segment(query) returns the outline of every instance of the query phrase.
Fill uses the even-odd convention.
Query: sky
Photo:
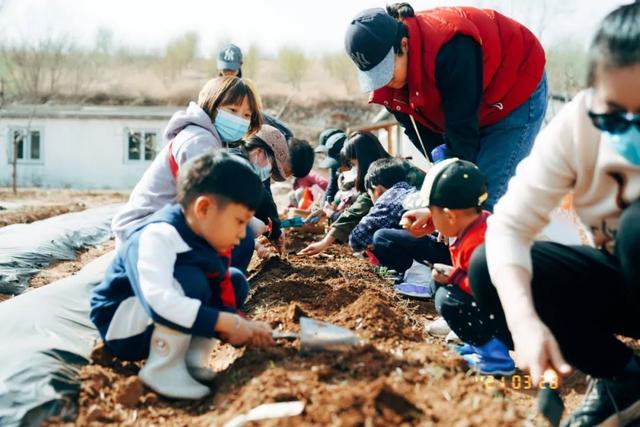
[[[148,51],[162,51],[168,42],[190,31],[198,33],[200,55],[210,58],[223,41],[232,41],[244,49],[255,43],[263,53],[274,54],[283,46],[294,46],[302,48],[308,56],[342,49],[344,31],[351,17],[368,7],[383,7],[388,2],[372,0],[145,0],[0,0],[0,39],[13,41],[38,40],[52,35],[69,37],[81,46],[94,47],[98,28],[106,28],[112,31],[115,44]],[[599,20],[617,5],[630,1],[615,0],[417,0],[410,2],[416,11],[447,5],[471,5],[493,8],[522,22],[539,35],[547,47],[565,42],[569,38],[586,45]]]

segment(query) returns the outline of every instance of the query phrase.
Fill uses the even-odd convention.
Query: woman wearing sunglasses
[[[496,206],[486,234],[486,248],[476,250],[469,273],[473,292],[480,305],[502,323],[500,339],[514,345],[518,367],[529,370],[536,383],[547,368],[565,375],[574,367],[590,375],[590,386],[584,399],[565,426],[627,425],[640,417],[640,360],[618,335],[640,339],[640,1],[613,10],[603,21],[590,47],[589,89],[577,95],[540,134],[531,153],[519,166],[506,194]],[[569,191],[573,194],[574,207],[582,222],[591,229],[592,246],[567,246],[550,242],[534,242],[534,238],[549,220],[549,214]]]

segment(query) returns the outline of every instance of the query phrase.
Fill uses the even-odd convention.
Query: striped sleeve
[[[146,227],[141,233],[137,247],[132,245],[129,253],[125,258],[126,266],[131,283],[135,293],[140,299],[154,321],[176,330],[201,336],[213,336],[215,326],[219,313],[216,309],[202,305],[200,301],[186,296],[182,286],[174,277],[174,267],[178,254],[191,250],[174,227],[166,223],[155,223]]]

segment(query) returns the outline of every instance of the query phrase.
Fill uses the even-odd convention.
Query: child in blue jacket
[[[231,249],[245,237],[247,226],[263,196],[263,186],[253,169],[243,158],[224,152],[199,156],[181,169],[178,180],[177,204],[167,205],[141,224],[129,230],[126,242],[119,250],[103,281],[92,293],[90,316],[107,347],[118,357],[125,360],[148,359],[138,375],[148,387],[161,394],[171,398],[200,399],[211,391],[201,383],[213,380],[213,373],[206,368],[216,337],[235,345],[273,345],[270,327],[263,323],[245,320],[240,311],[248,293],[248,284],[241,271],[230,266]]]

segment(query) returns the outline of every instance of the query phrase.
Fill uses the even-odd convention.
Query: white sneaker
[[[462,341],[454,331],[450,331],[447,335],[445,339],[445,340],[447,343],[458,344],[463,344],[463,342]]]
[[[451,332],[451,330],[445,319],[440,317],[433,321],[429,322],[426,326],[426,330],[430,335],[444,337]]]
[[[185,358],[192,337],[187,335],[156,324],[151,337],[150,350],[148,358],[138,375],[144,384],[161,395],[172,398],[197,400],[204,397],[210,393],[210,389],[193,379],[187,370]]]
[[[185,360],[188,372],[190,373],[192,377],[201,382],[208,383],[215,379],[216,373],[212,370],[208,368],[209,361],[213,348],[218,340],[193,336],[186,354]]]

